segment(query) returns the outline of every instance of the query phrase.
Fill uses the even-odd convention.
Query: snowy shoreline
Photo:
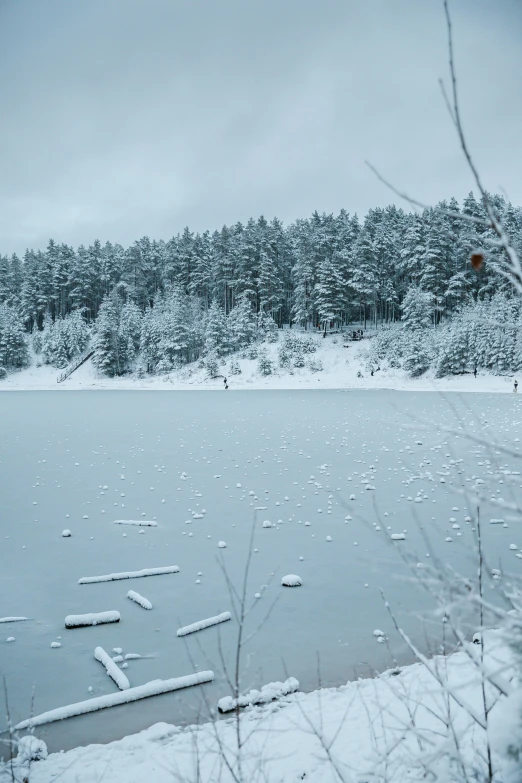
[[[422,781],[424,772],[423,761],[416,745],[419,732],[428,740],[436,738],[445,718],[443,690],[426,666],[417,663],[387,671],[374,678],[356,680],[340,687],[287,695],[266,705],[247,708],[240,717],[245,742],[242,752],[244,773],[254,777],[263,769],[263,779],[269,782],[310,780],[331,783],[338,778],[334,768],[351,771],[354,780],[365,780],[375,773],[378,779],[386,763],[388,781],[395,783],[405,780]],[[55,753],[31,766],[31,783],[46,783],[59,777],[65,783],[86,783],[103,777],[105,783],[120,783],[128,779],[128,763],[132,757],[132,783],[166,783],[174,778],[190,780],[193,772],[195,747],[199,758],[198,780],[202,783],[227,783],[232,779],[221,757],[224,752],[233,768],[237,763],[235,719],[184,727],[159,722],[141,732],[110,743],[81,746],[64,753]],[[437,656],[430,665],[437,667],[442,661],[449,688],[458,690],[459,698],[475,705],[480,703],[480,677],[468,654],[462,650],[443,659]],[[466,761],[474,759],[485,737],[456,701],[453,714],[460,727],[460,752]],[[510,669],[510,657],[499,633],[491,630],[483,637],[488,662]],[[501,751],[503,736],[502,706],[493,708],[489,729],[496,753]],[[447,752],[440,752],[438,763],[440,773],[447,772]],[[328,758],[322,742],[331,743]],[[416,724],[408,729],[412,713]],[[382,754],[386,747],[388,751],[385,763]],[[386,732],[378,729],[386,722]]]
[[[477,378],[470,374],[435,378],[433,369],[418,378],[410,378],[404,370],[383,367],[372,376],[360,354],[361,342],[346,346],[330,338],[317,340],[318,349],[314,356],[322,364],[323,370],[313,371],[306,367],[287,370],[276,366],[277,344],[265,346],[274,365],[274,373],[264,376],[259,373],[257,361],[241,358],[236,354],[227,357],[217,378],[209,379],[205,369],[194,364],[164,375],[138,377],[131,374],[113,378],[100,375],[89,360],[61,384],[56,382],[61,371],[48,365],[37,367],[33,364],[28,368],[11,374],[0,382],[0,391],[96,391],[100,390],[147,391],[224,391],[223,377],[227,377],[228,391],[299,390],[378,391],[382,390],[418,392],[495,393],[512,393],[514,377],[508,375],[500,375],[479,371]],[[229,371],[231,359],[238,364],[242,373],[232,376]]]

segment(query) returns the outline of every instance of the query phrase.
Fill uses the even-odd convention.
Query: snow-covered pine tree
[[[402,318],[405,328],[411,331],[426,329],[432,325],[433,305],[433,295],[416,285],[411,285],[408,289],[401,306],[402,312]]]
[[[232,310],[228,318],[228,325],[229,337],[231,345],[236,350],[246,346],[253,342],[257,336],[257,320],[253,311],[249,294],[246,290],[238,299],[236,305]]]
[[[352,273],[351,286],[355,290],[359,305],[361,317],[364,322],[364,328],[366,328],[368,316],[375,317],[378,283],[378,273],[374,251],[373,242],[367,220],[356,241],[353,251]]]
[[[258,324],[257,328],[260,338],[269,342],[277,342],[278,338],[278,327],[272,316],[267,312],[261,310],[258,314]]]
[[[204,349],[206,354],[214,353],[219,356],[225,354],[228,349],[227,320],[223,309],[214,298],[211,303],[206,314],[205,321]]]
[[[142,312],[134,302],[128,301],[121,308],[119,319],[118,334],[118,347],[120,354],[120,363],[124,370],[129,370],[132,364],[135,360],[139,352],[143,317]]]
[[[230,363],[229,370],[230,371],[228,371],[230,375],[237,375],[241,374],[241,367],[237,359],[232,359]]]
[[[16,308],[5,303],[0,304],[0,365],[6,369],[18,369],[26,366],[29,360],[28,343],[25,333],[23,322]]]
[[[273,363],[269,357],[265,348],[260,348],[258,352],[258,370],[260,374],[264,376],[272,374],[273,370]]]
[[[93,358],[93,364],[103,373],[110,376],[118,375],[123,371],[120,354],[118,333],[119,331],[119,314],[117,304],[112,297],[105,297],[101,305],[96,323],[96,329],[94,339],[94,346],[95,352]]]
[[[452,323],[441,328],[438,333],[438,355],[436,361],[436,377],[440,378],[449,375],[461,374],[472,369],[471,365],[470,356],[467,323],[461,319],[455,319]]]
[[[294,290],[292,310],[292,315],[295,321],[306,329],[312,324],[314,308],[313,294],[316,280],[316,273],[312,249],[311,229],[307,221],[298,220],[293,228],[291,235],[295,260],[292,269],[292,275]]]
[[[445,310],[446,304],[445,295],[447,288],[447,281],[451,273],[451,268],[449,254],[448,239],[450,232],[446,217],[442,211],[437,209],[428,209],[426,213],[427,224],[426,233],[426,248],[420,280],[420,285],[423,290],[433,295],[433,316],[435,323],[439,322]]]

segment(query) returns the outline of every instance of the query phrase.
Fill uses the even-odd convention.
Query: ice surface
[[[193,670],[189,651],[204,668],[216,668],[216,685],[208,686],[211,704],[225,694],[217,647],[220,635],[227,664],[231,659],[236,629],[232,626],[177,639],[179,626],[217,614],[230,605],[229,594],[216,555],[224,559],[232,584],[241,587],[251,530],[255,536],[247,596],[254,606],[245,633],[254,632],[275,598],[280,598],[251,647],[263,669],[263,682],[285,680],[284,661],[306,692],[316,686],[316,653],[320,647],[323,675],[328,684],[343,683],[364,660],[377,671],[387,665],[388,653],[373,639],[373,629],[389,627],[378,589],[383,588],[392,607],[404,607],[405,630],[423,647],[423,634],[416,635],[418,611],[429,610],[428,599],[396,578],[402,572],[401,553],[412,550],[422,562],[431,550],[468,575],[475,533],[465,519],[476,506],[458,492],[467,473],[494,482],[486,501],[500,489],[486,450],[461,438],[453,440],[440,432],[441,422],[448,422],[448,405],[435,394],[368,392],[248,392],[229,395],[141,392],[31,395],[31,405],[22,404],[27,395],[3,394],[1,398],[6,421],[24,421],[24,427],[5,431],[0,439],[3,507],[10,509],[2,521],[0,589],[4,614],[29,616],[31,622],[3,626],[0,658],[9,680],[12,702],[24,710],[31,702],[32,683],[36,683],[35,714],[86,698],[89,684],[96,696],[115,688],[91,656],[96,645],[156,655],[128,663],[132,685]],[[179,699],[174,696],[143,703],[112,723],[112,714],[101,714],[45,730],[49,750],[90,742],[105,742],[158,721],[187,722],[198,708],[198,689]],[[495,437],[513,449],[513,435],[520,435],[522,397],[480,394],[454,400],[466,421],[480,421],[484,439]],[[125,600],[128,588],[113,581],[77,587],[78,576],[134,571],[163,563],[181,566],[176,579],[152,579],[138,584],[155,608],[139,612]],[[512,541],[520,545],[513,522],[508,530],[488,523],[509,509],[484,505],[484,545],[493,566],[522,552],[507,549]],[[68,614],[102,610],[110,606],[122,612],[122,622],[65,635],[62,649],[49,649]],[[280,588],[280,578],[298,567],[306,592]],[[111,525],[116,518],[152,520],[157,517],[158,527]],[[203,492],[206,518],[183,525],[204,502],[195,493]],[[74,526],[72,539],[61,542],[60,519]],[[261,528],[264,518],[276,522],[279,515],[285,521],[269,533]],[[418,505],[405,500],[422,490],[430,499]],[[406,660],[392,633],[389,640],[400,664]],[[359,481],[364,472],[378,491],[367,492]],[[452,515],[462,527],[460,540],[447,522]],[[192,649],[200,638],[210,664]],[[406,529],[406,541],[390,542],[389,535]],[[504,454],[495,458],[513,469],[517,461]],[[241,675],[247,691],[254,684],[246,667]],[[417,421],[422,429],[423,447],[415,446]],[[449,546],[443,539],[449,534],[465,546]],[[125,474],[126,498],[120,499],[121,473]],[[229,552],[216,551],[219,539],[227,543]],[[446,452],[465,463],[450,465]],[[39,453],[34,452],[35,432],[41,440]],[[17,633],[15,644],[5,644],[5,637]],[[430,549],[424,543],[418,529],[430,539]],[[370,522],[381,520],[380,534]],[[444,471],[445,484],[439,484],[439,471]],[[399,453],[409,443],[412,454]],[[325,546],[327,533],[334,541]]]

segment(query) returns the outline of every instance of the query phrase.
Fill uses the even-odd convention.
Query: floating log
[[[203,671],[197,673],[167,680],[155,680],[148,683],[119,692],[98,697],[51,710],[23,721],[15,726],[15,730],[19,731],[45,724],[119,705],[208,682],[214,680],[214,673],[210,671]]]
[[[72,628],[92,626],[109,623],[115,623],[120,621],[120,613],[117,611],[105,611],[107,612],[95,613],[90,613],[79,615],[70,615],[65,618],[65,628]]]
[[[97,576],[80,578],[77,584],[86,584],[121,580],[125,579],[138,578],[179,572],[179,566],[169,566],[167,567],[160,567],[147,569],[143,569],[139,571],[130,571]]]
[[[230,612],[224,612],[222,614],[202,620],[187,626],[180,628],[177,632],[177,636],[179,637],[190,634],[214,625],[230,620],[231,616]]]

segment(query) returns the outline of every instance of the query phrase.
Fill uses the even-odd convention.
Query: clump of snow
[[[282,586],[291,587],[302,586],[302,581],[301,577],[295,574],[288,574],[283,576],[281,582]]]
[[[33,761],[37,761],[45,759],[48,757],[48,753],[46,743],[42,740],[32,735],[28,735],[18,739],[17,752],[17,762],[24,764]]]
[[[51,643],[50,647],[54,649],[59,648],[61,647],[61,643],[55,641]]]
[[[390,537],[391,539],[396,541],[399,540],[405,540],[406,537],[404,533],[392,533]]]
[[[71,537],[71,530],[67,529],[64,529],[62,532],[62,537]]]
[[[239,708],[255,705],[265,704],[295,692],[299,690],[299,682],[296,678],[290,677],[284,683],[280,682],[272,682],[262,687],[261,690],[253,689],[246,694],[235,699],[232,697],[223,697],[218,702],[218,710],[222,713],[230,712]]]
[[[272,528],[273,526],[272,522],[268,521],[270,520],[265,520],[264,522],[263,520],[262,527],[265,528]]]
[[[226,548],[227,546],[226,542],[222,541],[219,541],[218,543],[218,547],[221,548]]]
[[[27,621],[29,618],[21,616],[8,616],[0,618],[0,623],[5,623],[16,622]]]

